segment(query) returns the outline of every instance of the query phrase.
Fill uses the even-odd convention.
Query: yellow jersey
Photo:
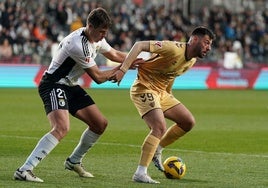
[[[150,41],[150,51],[152,55],[144,64],[139,65],[137,78],[134,82],[131,89],[132,93],[138,93],[141,91],[145,92],[147,90],[153,90],[157,92],[166,91],[171,94],[171,89],[174,81],[176,77],[182,75],[186,71],[193,66],[196,61],[196,58],[193,58],[187,61],[185,58],[186,46],[186,42],[166,41]]]

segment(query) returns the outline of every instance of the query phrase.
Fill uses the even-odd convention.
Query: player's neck
[[[185,60],[188,61],[192,58],[190,55],[190,44],[188,43],[186,43],[185,52],[184,57],[185,55]]]
[[[86,27],[84,31],[86,37],[90,43],[91,43],[95,42],[91,39],[90,34],[88,27]]]
[[[188,61],[192,59],[193,58],[197,58],[196,46],[194,45],[190,42],[188,42],[187,44],[186,42],[185,57],[186,61]]]

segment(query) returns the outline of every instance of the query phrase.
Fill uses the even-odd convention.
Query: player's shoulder
[[[79,28],[81,29],[76,30],[71,33],[65,38],[63,42],[65,46],[69,51],[69,52],[78,53],[83,51],[83,47],[85,47],[87,42],[88,41],[86,37],[83,33],[84,32],[84,28]]]
[[[86,37],[84,33],[84,28],[79,28],[81,29],[78,29],[69,34],[67,38],[68,38],[68,41],[73,43],[73,45],[77,44],[81,44],[83,42],[83,38],[85,42],[86,41]]]
[[[173,41],[175,45],[179,48],[185,48],[186,46],[186,42],[174,41]]]
[[[165,41],[165,45],[163,45],[167,47],[165,48],[172,52],[176,53],[185,51],[186,47],[186,43],[185,42],[173,41]]]
[[[154,45],[162,46],[171,47],[181,48],[185,48],[186,44],[186,42],[175,41],[169,40],[165,40],[161,41],[156,41],[155,40]]]

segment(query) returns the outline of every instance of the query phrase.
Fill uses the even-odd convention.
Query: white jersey
[[[94,43],[89,42],[84,33],[85,27],[83,27],[71,33],[62,40],[57,51],[55,55],[52,59],[51,63],[48,69],[47,69],[43,78],[43,81],[52,82],[57,82],[62,84],[71,85],[77,85],[78,78],[82,76],[85,72],[84,69],[91,67],[96,65],[95,59],[98,53],[102,53],[110,51],[111,47],[104,38],[98,42],[92,42]]]

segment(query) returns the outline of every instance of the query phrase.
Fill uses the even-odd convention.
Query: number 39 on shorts
[[[152,93],[143,93],[145,94],[141,94],[140,97],[140,98],[142,102],[150,101],[154,101],[154,97]]]

